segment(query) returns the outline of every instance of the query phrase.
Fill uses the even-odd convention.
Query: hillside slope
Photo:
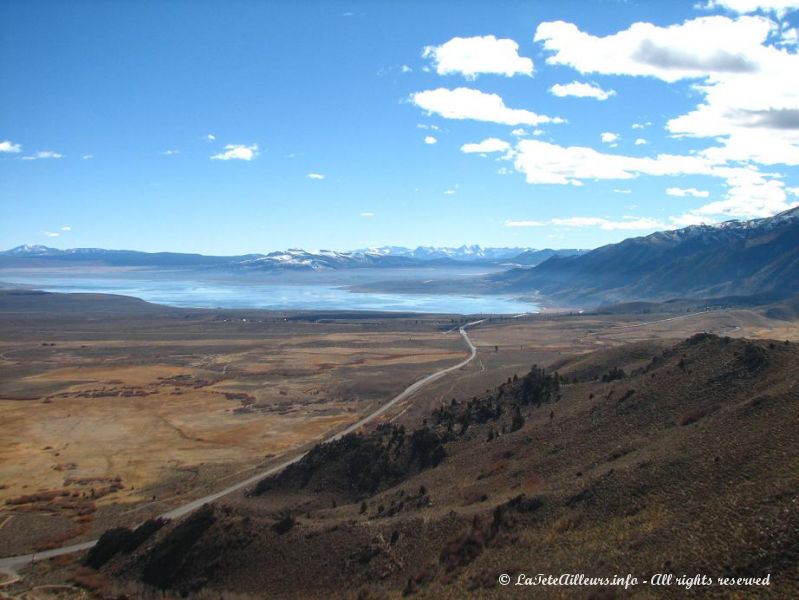
[[[748,577],[771,575],[771,588],[703,588],[702,597],[796,597],[799,592],[799,388],[799,349],[796,344],[739,340],[699,334],[667,348],[637,344],[627,352],[618,348],[561,362],[558,375],[537,368],[481,397],[456,400],[432,413],[423,427],[411,433],[391,425],[317,449],[291,469],[258,485],[248,496],[205,509],[156,533],[118,531],[102,540],[89,562],[117,585],[140,591],[146,586],[186,594],[204,590],[283,598],[380,598],[410,595],[420,598],[507,597],[508,589],[496,584],[500,573],[523,573],[651,576],[656,573]],[[623,591],[595,588],[549,588],[546,598],[615,598]],[[658,598],[684,597],[684,590],[675,586],[656,590]],[[653,598],[648,584],[631,589],[632,597]]]
[[[769,218],[746,221],[731,221],[711,226],[703,225],[672,231],[660,232],[601,247],[583,255],[568,257],[554,257],[531,269],[516,269],[494,277],[494,281],[505,291],[536,291],[560,303],[593,304],[640,300],[662,300],[674,297],[713,297],[731,295],[775,294],[785,296],[799,292],[799,207]]]

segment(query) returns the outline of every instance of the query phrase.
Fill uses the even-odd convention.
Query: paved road
[[[324,443],[335,441],[346,435],[355,431],[377,418],[393,406],[407,398],[429,384],[469,364],[477,356],[477,350],[466,333],[466,329],[486,321],[482,319],[467,323],[458,328],[470,351],[470,355],[459,363],[431,374],[413,383],[403,391],[371,413],[339,432],[325,439]],[[192,501],[160,515],[163,519],[175,519],[186,515],[201,507],[233,492],[253,484],[264,478],[275,474],[302,459],[307,453],[303,453],[217,492]],[[0,572],[16,575],[14,569],[36,561],[85,550],[94,546],[98,540],[90,541],[32,554],[0,558]]]

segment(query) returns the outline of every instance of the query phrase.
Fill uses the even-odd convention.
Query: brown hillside
[[[677,586],[654,589],[644,584],[625,592],[608,588],[518,588],[497,585],[497,575],[583,573],[589,576],[633,575],[643,579],[658,573],[721,576],[771,576],[770,588],[703,587],[703,598],[799,597],[799,349],[795,344],[739,340],[700,334],[665,348],[643,344],[579,357],[559,364],[560,374],[535,370],[481,398],[463,399],[430,415],[421,434],[387,428],[316,451],[290,471],[259,485],[249,496],[203,510],[177,524],[165,526],[128,553],[122,549],[102,568],[107,577],[185,593],[206,589],[260,597],[441,598],[530,596],[560,598],[685,597],[685,591]],[[414,450],[413,436],[428,436],[429,447]],[[429,460],[437,439],[442,441],[443,456]],[[364,476],[364,465],[379,469]]]

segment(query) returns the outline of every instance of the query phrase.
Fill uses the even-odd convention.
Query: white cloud
[[[614,220],[596,217],[575,217],[550,220],[552,225],[578,228],[589,227],[597,227],[603,230],[656,230],[664,227],[664,224],[654,218],[642,217],[625,216],[618,220]]]
[[[799,29],[795,27],[790,27],[784,26],[780,34],[780,45],[792,47],[799,45]]]
[[[526,220],[506,220],[504,224],[507,227],[535,227],[554,226],[576,228],[597,228],[610,231],[615,230],[655,230],[665,227],[663,223],[654,218],[625,216],[616,220],[597,217],[583,217],[555,218],[548,221]]]
[[[651,125],[651,122],[647,122],[645,123],[633,123],[631,126],[632,129],[643,129]]]
[[[522,140],[518,143],[514,165],[517,170],[524,174],[528,183],[537,184],[571,184],[580,179],[630,179],[636,176],[631,167],[631,163],[618,156],[600,153],[588,147],[565,147],[537,140]]]
[[[172,156],[180,154],[180,150],[173,149],[169,149],[163,152],[163,154],[167,156]]]
[[[592,148],[576,146],[566,147],[536,140],[520,140],[515,149],[513,164],[517,171],[524,174],[529,184],[562,184],[580,185],[584,179],[611,180],[623,180],[645,175],[657,176],[704,175],[723,179],[727,187],[727,193],[725,198],[696,209],[696,214],[723,216],[729,218],[754,218],[768,216],[791,208],[793,204],[787,202],[786,186],[778,174],[763,173],[754,167],[732,167],[718,164],[701,155],[688,156],[661,154],[654,157],[636,157],[598,152]]]
[[[17,153],[21,152],[21,145],[17,143],[14,143],[8,140],[0,141],[0,153]]]
[[[530,76],[533,72],[533,60],[518,55],[519,44],[512,39],[498,39],[492,35],[465,38],[456,37],[439,46],[426,46],[422,53],[423,58],[430,59],[438,75],[461,74],[471,80],[482,74],[495,74],[510,77],[518,74]]]
[[[601,135],[601,140],[603,143],[612,144],[619,140],[619,136],[617,133],[609,132],[602,132]]]
[[[667,195],[678,197],[685,197],[690,196],[695,197],[706,198],[710,195],[709,191],[703,190],[699,190],[695,188],[689,188],[669,187],[666,191]]]
[[[430,136],[425,136],[424,141],[425,144],[430,145],[436,144],[438,140],[433,136],[428,135]]]
[[[617,180],[630,179],[642,174],[659,176],[687,174],[715,175],[714,166],[706,157],[662,154],[655,157],[636,157],[598,152],[590,147],[576,146],[565,147],[537,140],[520,140],[516,146],[514,165],[518,171],[526,175],[528,183],[541,183],[574,184],[577,179],[602,179]]]
[[[511,131],[511,134],[517,137],[523,137],[529,134],[528,133],[527,131],[521,128],[516,128]]]
[[[765,12],[774,12],[780,15],[799,9],[799,0],[709,0],[702,8],[707,9],[722,8],[739,13],[752,13],[761,10]]]
[[[548,225],[546,222],[533,220],[509,220],[504,221],[504,225],[507,227],[540,227]]]
[[[84,160],[90,160],[94,158],[94,155],[90,154],[86,154],[82,156],[83,161]]]
[[[44,234],[45,236],[53,238],[58,237],[61,235],[59,232],[55,232],[45,231]]]
[[[404,64],[402,66],[401,64],[400,71],[401,73],[406,74],[412,72],[413,69],[409,66]]]
[[[648,144],[648,141],[646,139],[642,138],[637,138],[634,142],[635,145],[644,145]]]
[[[573,24],[560,21],[543,23],[537,28],[536,37],[551,54],[547,63],[568,65],[581,72],[655,77],[664,81],[697,80],[693,87],[701,96],[700,104],[690,112],[672,119],[666,125],[671,135],[711,139],[719,145],[706,149],[704,154],[719,163],[727,161],[752,161],[764,164],[799,165],[799,90],[793,74],[799,72],[799,54],[782,49],[768,42],[781,30],[778,24],[765,16],[742,16],[734,18],[716,15],[693,19],[663,28],[650,23],[635,23],[627,29],[612,35],[597,37],[581,31]],[[774,2],[756,4],[775,6]]]
[[[307,174],[307,178],[315,180],[321,180],[325,179],[325,175],[318,173],[312,172]]]
[[[597,37],[581,31],[574,24],[561,21],[541,23],[536,30],[535,41],[542,42],[545,49],[553,53],[546,61],[550,64],[568,65],[582,73],[652,76],[670,82],[715,74],[751,72],[757,68],[757,60],[774,22],[761,17],[743,17],[732,19],[722,16],[708,16],[686,21],[682,24],[663,27],[643,22],[634,23],[627,29],[606,37]]]
[[[560,97],[564,97],[569,96],[581,98],[594,98],[598,100],[603,101],[616,94],[615,90],[604,90],[596,85],[582,82],[574,81],[567,84],[555,84],[550,88],[550,92],[554,95]]]
[[[237,160],[252,161],[258,154],[258,145],[256,144],[249,145],[233,144],[229,144],[224,147],[225,151],[211,156],[211,160],[221,160],[225,161],[230,160]]]
[[[454,195],[458,192],[457,191],[456,189],[449,189],[445,191],[444,190],[444,195]]]
[[[53,151],[38,151],[31,155],[21,157],[24,160],[29,160],[52,159],[58,159],[63,158],[63,155],[57,152]]]
[[[372,212],[362,212],[361,211],[360,216],[366,218],[371,218],[376,216],[376,214]]]
[[[62,228],[61,226],[61,231],[68,232],[72,230],[71,226],[63,226]]]
[[[618,188],[614,188],[613,191],[614,193],[627,194],[631,194],[633,190],[628,189]]]
[[[434,113],[448,119],[462,120],[467,119],[504,124],[513,126],[522,125],[536,125],[544,123],[564,123],[563,119],[557,117],[553,118],[522,109],[514,109],[506,107],[502,98],[496,94],[485,93],[475,89],[462,87],[454,89],[441,88],[414,93],[410,98],[411,102],[429,113]]]
[[[791,208],[797,204],[788,202],[784,182],[777,178],[764,174],[753,168],[725,167],[716,169],[716,175],[725,177],[728,188],[726,199],[709,203],[691,212],[698,215],[715,215],[728,218],[751,218],[766,217]]]
[[[461,151],[465,153],[483,153],[504,152],[510,149],[511,145],[507,142],[496,138],[488,138],[478,143],[468,143],[461,146]]]
[[[216,136],[213,134],[207,134],[205,137],[206,140],[210,141],[214,141],[216,140]]]
[[[434,124],[424,124],[420,123],[415,126],[420,129],[427,130],[440,131],[440,127]]]
[[[689,213],[682,214],[684,215],[668,218],[673,226],[681,228],[690,226],[714,223],[717,220],[706,217]]]

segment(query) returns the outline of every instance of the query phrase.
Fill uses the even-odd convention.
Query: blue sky
[[[766,216],[795,205],[799,197],[798,0],[717,0],[709,2],[645,1],[325,2],[3,2],[0,10],[0,247],[36,242],[56,247],[98,247],[233,254],[295,247],[349,249],[385,245],[592,247],[660,229],[727,219]]]

